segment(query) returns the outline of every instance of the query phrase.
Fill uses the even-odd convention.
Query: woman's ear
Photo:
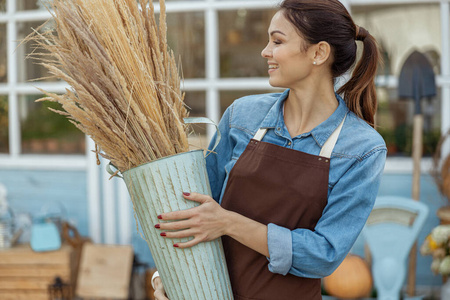
[[[316,65],[321,65],[325,63],[329,58],[331,54],[331,47],[328,42],[322,41],[317,44],[313,46],[314,54],[313,52],[314,58],[315,63],[316,61]]]

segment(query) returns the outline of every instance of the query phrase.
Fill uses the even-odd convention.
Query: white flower
[[[442,260],[437,258],[435,259],[433,259],[431,265],[431,269],[434,274],[438,274],[439,272],[439,268]]]
[[[436,227],[432,230],[431,235],[432,239],[439,245],[441,245],[447,242],[449,238],[450,234],[450,225],[441,225]]]
[[[442,261],[439,267],[439,273],[443,275],[447,275],[450,274],[450,256],[446,256]]]

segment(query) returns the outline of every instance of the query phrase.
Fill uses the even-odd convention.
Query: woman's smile
[[[269,63],[268,68],[269,69],[268,72],[269,74],[273,72],[279,68],[279,65],[277,64]]]

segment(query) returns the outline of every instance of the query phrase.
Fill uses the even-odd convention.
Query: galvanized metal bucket
[[[157,215],[166,212],[183,210],[195,207],[198,203],[184,199],[182,193],[188,191],[211,195],[205,160],[202,149],[163,158],[123,172],[123,178],[126,183],[133,202],[135,211],[169,299],[174,300],[210,300],[214,299],[221,300],[233,299],[232,292],[221,239],[208,242],[203,242],[190,248],[178,249],[173,247],[174,243],[187,241],[189,238],[179,239],[167,239],[160,236],[160,231],[153,226],[164,221],[157,219]],[[196,118],[196,123],[200,120]]]

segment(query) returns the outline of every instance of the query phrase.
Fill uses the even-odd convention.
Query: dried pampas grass
[[[37,30],[26,40],[36,42],[37,50],[29,55],[49,70],[53,77],[61,79],[72,85],[63,96],[41,90],[47,96],[37,101],[51,101],[60,103],[64,111],[54,111],[65,116],[83,132],[91,137],[100,148],[97,153],[108,159],[122,172],[147,162],[160,158],[189,150],[186,126],[182,120],[189,115],[183,101],[184,95],[180,90],[180,79],[173,53],[167,47],[165,5],[163,0],[160,1],[159,29],[155,18],[153,1],[144,0],[53,0],[51,11],[56,28],[42,33]]]

